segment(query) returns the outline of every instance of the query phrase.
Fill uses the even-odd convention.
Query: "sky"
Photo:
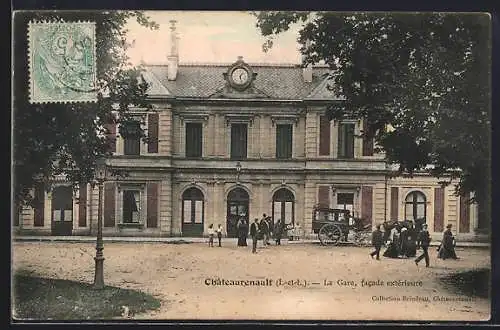
[[[130,42],[134,42],[134,46],[127,51],[132,63],[137,65],[142,60],[148,64],[165,64],[170,50],[170,20],[175,19],[179,38],[179,63],[232,63],[241,55],[247,63],[300,63],[301,59],[297,40],[300,24],[294,24],[290,30],[275,37],[272,49],[265,54],[261,48],[265,40],[256,26],[256,18],[249,12],[232,11],[228,12],[216,11],[147,11],[146,15],[161,26],[156,30],[151,30],[138,24],[134,19],[127,24],[128,33],[127,37]]]

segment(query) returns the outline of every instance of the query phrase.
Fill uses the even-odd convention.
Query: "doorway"
[[[182,235],[186,237],[200,237],[203,235],[204,223],[204,195],[199,189],[195,187],[191,187],[184,192],[182,196]]]
[[[52,196],[52,235],[59,236],[68,236],[72,235],[73,223],[73,190],[71,186],[58,186],[53,189]]]
[[[240,217],[242,214],[245,221],[249,222],[249,195],[244,189],[240,188],[235,188],[229,192],[227,199],[227,221],[226,225],[228,237],[232,238],[237,237],[237,224]]]
[[[273,203],[272,216],[273,224],[272,222],[273,229],[275,224],[279,219],[282,225],[295,225],[294,212],[295,214],[295,201],[293,193],[289,190],[285,188],[281,188],[273,194]]]

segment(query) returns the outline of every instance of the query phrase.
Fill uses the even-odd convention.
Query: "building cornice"
[[[272,104],[295,104],[305,106],[319,106],[339,104],[345,101],[343,100],[333,100],[311,99],[274,99],[252,98],[218,98],[196,97],[184,97],[165,95],[149,95],[148,100],[152,102],[165,102],[173,104],[201,104],[205,105],[210,104],[215,104],[219,105],[228,104],[232,105],[237,104],[267,105]]]

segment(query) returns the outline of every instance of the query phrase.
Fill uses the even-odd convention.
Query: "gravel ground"
[[[476,297],[472,298],[445,289],[438,278],[458,271],[490,267],[490,250],[467,248],[457,249],[460,260],[437,260],[435,249],[431,249],[431,267],[426,269],[423,262],[417,267],[411,259],[392,259],[372,260],[368,254],[372,249],[351,247],[326,247],[310,244],[287,244],[259,249],[257,254],[251,254],[251,247],[236,247],[234,242],[225,242],[222,247],[209,248],[206,244],[122,243],[106,243],[105,250],[105,284],[141,290],[157,297],[162,301],[161,309],[138,315],[134,319],[235,319],[308,320],[466,320],[471,321],[488,320],[490,316],[490,300]],[[14,242],[12,268],[27,270],[44,277],[67,279],[92,283],[94,273],[94,245],[86,243]],[[224,279],[227,285],[212,285],[212,280]],[[363,281],[378,281],[379,285],[363,286]],[[267,281],[268,286],[255,286],[257,280]],[[239,286],[230,281],[242,281]]]

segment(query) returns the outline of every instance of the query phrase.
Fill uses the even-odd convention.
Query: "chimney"
[[[178,21],[174,20],[170,20],[171,26],[170,25],[171,35],[171,46],[170,53],[167,57],[168,63],[168,67],[167,76],[168,80],[175,80],[178,72],[179,57],[178,50],[178,42],[179,38],[177,36],[175,23]]]
[[[303,76],[304,82],[308,83],[312,82],[312,64],[308,64],[307,66],[303,68]],[[311,43],[308,39],[305,44],[306,49],[308,49],[310,47]],[[302,55],[302,63],[306,62],[305,61],[305,55]]]

